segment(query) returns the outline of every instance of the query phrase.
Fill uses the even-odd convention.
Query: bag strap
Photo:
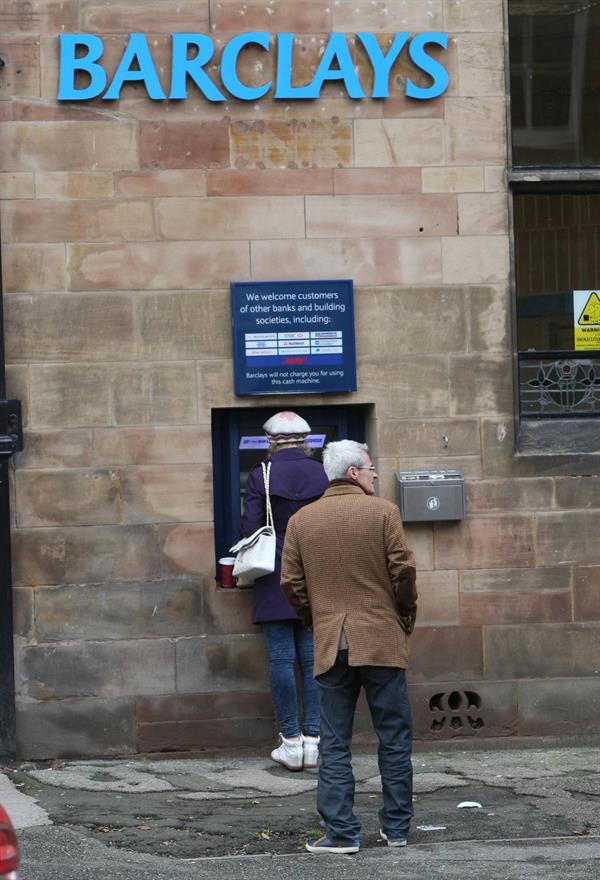
[[[264,462],[261,462],[265,489],[266,503],[266,525],[274,529],[273,521],[273,517],[270,498],[269,489],[270,472],[271,468],[271,461],[266,466]]]

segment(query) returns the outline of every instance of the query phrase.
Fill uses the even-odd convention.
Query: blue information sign
[[[231,282],[231,288],[235,389],[237,395],[247,395],[350,392],[356,390],[356,371],[353,290],[352,280],[318,281]]]

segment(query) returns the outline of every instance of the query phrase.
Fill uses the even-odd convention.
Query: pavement
[[[503,742],[501,748],[490,748],[479,742],[478,748],[430,748],[414,751],[414,818],[408,847],[394,851],[378,840],[379,778],[375,754],[355,754],[356,810],[363,824],[360,852],[356,856],[310,855],[304,851],[305,838],[320,835],[320,820],[315,808],[316,770],[291,773],[270,761],[267,755],[243,754],[173,757],[142,756],[119,759],[9,764],[0,771],[0,801],[6,806],[18,830],[22,854],[21,880],[134,880],[205,880],[255,880],[269,878],[308,880],[326,875],[337,880],[360,880],[364,878],[419,880],[482,880],[593,879],[600,875],[600,745],[554,743],[535,748]]]

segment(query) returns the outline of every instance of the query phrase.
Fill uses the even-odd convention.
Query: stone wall
[[[577,732],[598,724],[600,709],[599,479],[569,476],[599,470],[563,459],[514,459],[510,314],[503,0],[269,0],[129,0],[29,0],[6,0],[0,54],[8,62],[0,77],[2,239],[9,391],[24,402],[27,447],[16,459],[12,491],[19,751],[29,757],[270,743],[273,725],[261,636],[250,622],[248,593],[217,591],[214,580],[211,408],[256,405],[232,394],[229,280],[350,277],[355,281],[359,392],[352,395],[268,398],[274,409],[309,403],[371,403],[370,439],[380,472],[381,494],[393,498],[394,469],[457,466],[467,477],[468,515],[463,523],[407,527],[420,569],[420,619],[413,641],[412,692],[419,737]],[[385,42],[394,31],[447,30],[450,89],[436,101],[410,102],[399,85],[387,101],[351,101],[330,83],[318,102],[209,103],[193,91],[185,102],[152,102],[138,84],[125,86],[121,101],[57,104],[58,33],[82,29],[103,35],[110,70],[114,70],[129,31],[146,32],[166,86],[171,30],[211,33],[218,46],[239,30],[295,31],[296,85],[310,78],[329,31],[374,31]],[[268,80],[270,60],[258,49],[243,56],[239,72],[249,84]],[[408,71],[400,60],[391,77],[402,84]],[[353,45],[358,69],[365,75],[365,59]]]

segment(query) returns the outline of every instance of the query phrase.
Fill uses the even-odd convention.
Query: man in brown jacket
[[[350,747],[355,709],[360,689],[364,687],[379,745],[379,761],[384,803],[380,813],[380,836],[391,846],[405,846],[412,813],[411,719],[405,677],[408,660],[408,644],[416,616],[415,562],[406,544],[398,507],[374,495],[374,481],[378,478],[366,445],[345,440],[328,444],[322,460],[330,483],[322,498],[299,511],[289,520],[282,558],[282,588],[304,623],[314,631],[315,675],[318,683],[321,715],[321,757],[318,780],[317,807],[328,831],[324,837],[305,845],[311,853],[356,853],[359,848],[360,823],[353,812],[354,788]]]

